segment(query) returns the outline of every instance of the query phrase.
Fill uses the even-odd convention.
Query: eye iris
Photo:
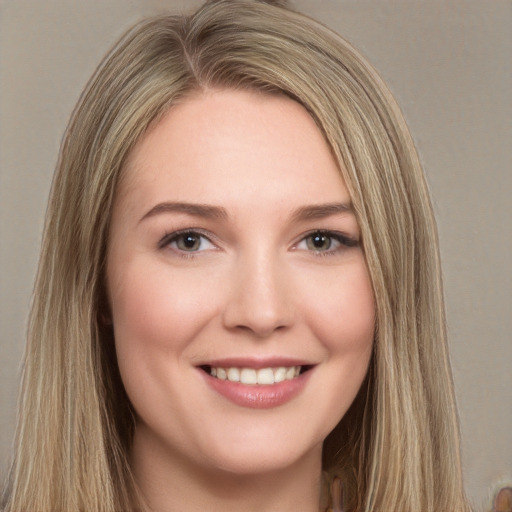
[[[316,233],[307,238],[307,242],[308,248],[315,251],[324,251],[329,249],[331,245],[331,238],[323,233]]]
[[[189,251],[195,251],[199,249],[200,243],[200,237],[192,233],[188,233],[183,235],[178,238],[177,242],[177,246],[180,250]]]

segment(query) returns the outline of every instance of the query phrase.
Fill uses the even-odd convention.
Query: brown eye
[[[310,233],[303,237],[295,247],[295,249],[308,251],[316,255],[320,255],[325,256],[338,254],[342,252],[346,249],[359,246],[359,242],[358,239],[348,236],[340,232],[332,231],[317,230]]]
[[[215,246],[207,236],[195,231],[181,231],[168,234],[158,243],[160,248],[168,247],[179,253],[189,253],[200,252],[215,248]]]
[[[174,241],[175,241],[176,247],[180,250],[184,251],[191,252],[199,250],[201,243],[202,237],[195,233],[185,233],[176,237]]]
[[[330,249],[332,245],[332,241],[333,241],[332,237],[325,233],[319,232],[309,235],[306,239],[306,244],[308,249],[314,251],[320,252],[321,251],[326,251]]]

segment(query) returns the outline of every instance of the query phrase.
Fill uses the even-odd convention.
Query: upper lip
[[[237,367],[258,369],[265,368],[290,367],[295,366],[312,366],[316,363],[302,359],[299,359],[291,357],[275,356],[270,357],[265,357],[257,358],[253,357],[249,358],[245,357],[233,357],[214,359],[203,362],[196,366],[206,366],[226,368],[230,368]]]

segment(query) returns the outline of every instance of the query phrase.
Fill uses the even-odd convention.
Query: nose
[[[224,326],[230,330],[238,330],[247,332],[258,338],[266,338],[278,330],[283,330],[291,325],[293,312],[288,290],[290,283],[283,268],[275,261],[265,256],[261,257],[254,256],[239,262],[235,271],[231,274],[229,290],[229,295],[223,315]]]

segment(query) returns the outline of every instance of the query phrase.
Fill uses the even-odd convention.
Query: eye
[[[188,230],[190,231],[181,231],[168,234],[160,241],[159,246],[162,247],[170,247],[177,251],[190,253],[203,251],[209,249],[215,248],[215,245],[204,235],[196,231]]]
[[[330,249],[335,241],[332,236],[327,235],[329,234],[318,232],[313,234],[306,237],[306,245],[309,250],[318,251],[326,251]]]
[[[340,233],[336,232],[317,230],[307,235],[297,244],[296,248],[298,249],[312,251],[316,253],[320,253],[327,254],[334,253],[345,247],[354,247],[358,245],[358,241]]]

